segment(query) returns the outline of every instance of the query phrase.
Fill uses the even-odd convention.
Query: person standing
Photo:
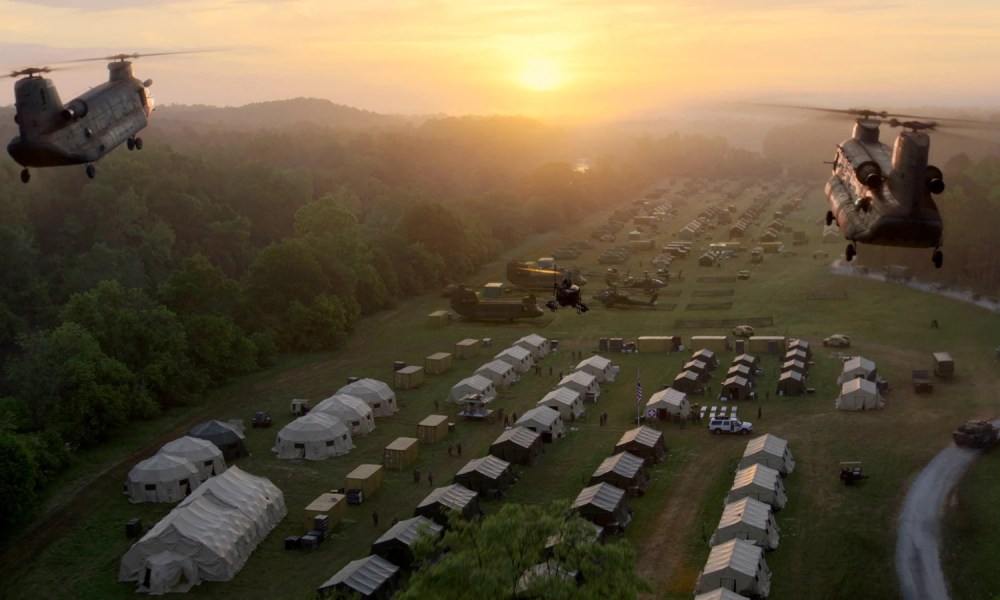
[[[379,523],[379,515],[376,509],[372,514],[372,519],[373,525],[374,527],[378,527]]]

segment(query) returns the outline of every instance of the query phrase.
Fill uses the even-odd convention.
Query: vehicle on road
[[[957,446],[980,448],[989,448],[997,444],[998,438],[998,428],[989,421],[979,420],[968,420],[953,432],[953,438]]]

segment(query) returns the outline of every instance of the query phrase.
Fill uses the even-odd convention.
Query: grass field
[[[53,543],[15,570],[3,565],[0,594],[4,598],[130,598],[134,587],[116,582],[119,558],[130,546],[123,533],[125,520],[137,516],[150,525],[168,512],[167,505],[131,505],[125,498],[113,464],[158,436],[200,416],[249,419],[255,410],[269,409],[276,419],[273,429],[246,432],[253,456],[236,461],[240,469],[269,478],[283,490],[289,513],[232,582],[203,584],[189,592],[194,597],[305,598],[348,561],[364,556],[394,516],[406,519],[431,488],[426,480],[414,485],[410,471],[386,473],[382,488],[363,506],[351,506],[330,540],[312,553],[283,551],[282,539],[301,533],[302,508],[321,492],[343,486],[344,475],[361,463],[380,463],[384,446],[400,435],[415,436],[417,422],[432,413],[455,414],[442,402],[451,386],[519,337],[534,332],[560,341],[560,352],[542,359],[542,376],[530,372],[500,395],[498,405],[519,413],[533,406],[575,362],[571,352],[594,353],[599,337],[635,338],[640,335],[718,335],[728,331],[675,328],[681,319],[771,318],[774,325],[757,329],[757,334],[802,337],[812,342],[815,355],[809,382],[817,393],[742,405],[741,417],[754,422],[756,433],[770,432],[789,440],[798,467],[786,480],[789,505],[777,514],[781,546],[767,556],[774,598],[890,598],[899,595],[893,566],[895,520],[908,482],[950,439],[950,430],[968,417],[995,417],[998,377],[993,348],[1000,339],[1000,317],[984,309],[895,284],[836,275],[810,256],[820,245],[815,241],[787,259],[768,254],[763,264],[750,266],[745,255],[716,269],[700,269],[692,257],[678,264],[686,278],[670,287],[680,291],[674,311],[611,310],[598,306],[583,316],[567,310],[532,321],[507,325],[460,322],[436,330],[426,326],[426,314],[446,306],[446,299],[430,294],[363,321],[347,350],[332,355],[295,357],[278,369],[237,383],[214,395],[224,409],[213,410],[210,402],[141,426],[114,446],[85,457],[47,502],[74,497],[79,518]],[[688,598],[709,550],[704,538],[713,532],[747,438],[708,435],[703,427],[662,424],[671,456],[652,470],[648,494],[631,501],[635,519],[625,535],[637,551],[639,572],[651,583],[651,598]],[[494,339],[479,357],[456,361],[450,373],[427,376],[421,388],[397,392],[401,410],[395,417],[379,419],[374,433],[356,439],[352,453],[321,462],[278,461],[270,451],[276,432],[293,419],[287,407],[292,398],[324,399],[354,375],[393,381],[393,360],[415,364],[467,337]],[[635,424],[635,383],[640,373],[646,398],[676,375],[689,353],[606,355],[622,368],[616,381],[605,386],[589,417],[571,424],[569,436],[549,446],[536,466],[525,468],[505,502],[536,503],[575,496],[621,434]],[[955,598],[978,597],[999,585],[995,528],[977,528],[998,488],[995,455],[973,468],[958,494],[961,507],[947,548]],[[848,333],[856,342],[850,351],[874,360],[893,387],[884,410],[847,414],[833,409],[841,360],[819,342],[832,333]],[[421,446],[417,469],[433,473],[436,486],[447,483],[468,458],[483,456],[503,425],[460,421],[445,443]],[[930,351],[950,351],[959,375],[929,395],[916,396],[908,385],[910,369],[930,367]],[[588,231],[584,229],[552,235],[509,252],[513,258],[534,258]],[[848,489],[838,482],[838,461],[863,459],[869,482]],[[720,289],[735,289],[730,310],[688,311],[683,308]],[[813,221],[820,213],[817,196],[785,222],[818,238]],[[586,297],[600,290],[603,268],[595,262],[600,248],[588,251],[578,261],[593,273]],[[765,355],[759,390],[773,390],[780,358]],[[750,281],[697,283],[697,275],[733,275],[751,267]],[[482,270],[483,281],[503,278],[503,264],[499,261]],[[624,267],[640,273],[653,255],[635,256]],[[463,444],[463,458],[447,456],[447,442]],[[93,480],[95,493],[82,499],[72,494]],[[678,220],[678,227],[697,211],[694,201]],[[611,425],[600,428],[596,414],[608,411]],[[834,256],[843,249],[840,244],[821,246]],[[380,513],[381,527],[372,527],[371,511]],[[486,500],[484,511],[496,510],[498,500]],[[989,556],[967,561],[984,547]],[[977,485],[992,472],[989,488]],[[722,354],[723,369],[734,355]]]

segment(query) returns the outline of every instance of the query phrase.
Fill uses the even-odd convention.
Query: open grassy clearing
[[[387,472],[382,487],[369,503],[348,507],[348,518],[334,530],[334,536],[313,553],[283,551],[283,537],[301,533],[301,509],[319,493],[343,485],[343,476],[360,463],[380,463],[384,446],[400,435],[415,436],[416,423],[432,412],[455,413],[451,407],[434,408],[453,385],[514,340],[531,332],[561,340],[559,353],[542,359],[542,376],[530,372],[501,395],[498,405],[519,413],[535,404],[575,362],[572,351],[596,352],[598,337],[721,334],[723,330],[675,329],[678,319],[772,318],[774,325],[756,332],[804,337],[813,343],[815,358],[809,383],[818,393],[798,398],[771,397],[762,403],[760,420],[754,403],[741,406],[741,417],[755,422],[755,432],[772,432],[789,440],[798,465],[788,480],[789,504],[776,517],[782,533],[780,549],[766,556],[773,573],[773,597],[892,597],[898,595],[893,564],[895,519],[907,483],[948,440],[954,425],[971,416],[993,416],[998,379],[992,349],[1000,335],[1000,317],[979,308],[897,285],[833,275],[810,254],[820,247],[835,256],[842,246],[817,244],[814,223],[816,199],[787,223],[810,232],[815,241],[787,259],[768,254],[763,264],[750,266],[744,256],[717,269],[699,269],[693,257],[674,266],[684,270],[685,281],[670,285],[680,292],[676,311],[609,310],[597,305],[584,316],[567,310],[532,321],[509,325],[458,322],[440,330],[426,327],[426,313],[447,306],[447,300],[431,294],[364,321],[347,350],[265,378],[259,376],[224,390],[240,402],[211,416],[248,419],[256,409],[270,409],[276,420],[271,430],[247,430],[252,456],[235,463],[249,472],[269,477],[283,490],[290,515],[259,548],[232,583],[200,585],[189,593],[199,597],[305,598],[346,562],[362,556],[395,516],[406,518],[431,488],[426,479],[414,485],[410,472]],[[688,598],[708,551],[706,538],[713,532],[746,437],[709,436],[703,428],[663,424],[671,457],[653,470],[648,494],[631,502],[636,518],[626,535],[639,553],[639,571],[652,584],[651,598]],[[401,413],[378,421],[375,433],[356,439],[352,453],[319,463],[275,460],[269,449],[279,428],[292,420],[287,404],[291,398],[325,399],[353,374],[392,381],[392,361],[420,364],[428,353],[451,350],[456,340],[492,336],[494,345],[442,375],[427,375],[422,388],[398,392]],[[133,586],[116,583],[118,561],[130,544],[123,536],[124,521],[137,515],[150,525],[170,510],[166,505],[130,505],[121,493],[121,477],[104,477],[77,521],[62,538],[37,555],[29,568],[3,574],[0,591],[6,597],[132,598]],[[567,438],[549,446],[538,464],[525,470],[506,501],[535,502],[574,497],[623,432],[635,424],[635,375],[640,372],[646,397],[671,381],[688,355],[684,353],[607,355],[623,368],[616,382],[603,386],[601,398]],[[832,409],[840,360],[819,341],[834,332],[853,336],[856,352],[874,360],[893,388],[884,411],[845,415]],[[417,469],[434,474],[435,485],[446,484],[469,457],[482,456],[503,426],[460,421],[447,442],[463,444],[463,458],[447,456],[447,443],[422,447]],[[958,377],[929,396],[915,396],[908,386],[910,368],[929,367],[929,352],[947,349],[955,358]],[[123,456],[202,410],[168,415],[89,461],[104,466],[115,452]],[[695,292],[735,288],[731,310],[685,311]],[[557,234],[510,252],[514,258],[535,258],[589,230]],[[846,489],[837,479],[839,460],[863,460],[871,479],[864,485]],[[599,248],[585,252],[579,261],[593,272],[586,299],[601,288],[604,267],[595,263]],[[750,281],[697,283],[697,275],[731,276],[744,267],[753,270]],[[773,390],[777,357],[762,357],[767,374],[758,389]],[[965,583],[979,570],[970,565],[970,574],[955,581],[955,598],[980,588]],[[502,261],[484,268],[482,281],[503,279]],[[652,254],[634,257],[620,270],[642,271]],[[679,227],[698,210],[693,202],[676,221]],[[597,413],[608,411],[611,425],[598,427]],[[371,511],[380,513],[381,527],[372,527]],[[484,511],[495,510],[498,501],[483,501]],[[931,319],[939,320],[941,329],[929,329]],[[734,353],[722,354],[723,369]]]

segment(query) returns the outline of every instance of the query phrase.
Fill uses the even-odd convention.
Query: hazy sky
[[[916,107],[933,105],[992,106],[1000,89],[1000,3],[995,0],[663,0],[659,1],[599,0],[293,0],[274,2],[247,0],[162,1],[158,0],[0,0],[0,67],[11,69],[121,52],[229,48],[226,52],[142,59],[135,67],[137,77],[154,79],[153,91],[159,103],[235,105],[308,95],[383,113],[516,113],[547,118],[618,118],[646,114],[697,98],[782,101],[847,106],[885,104]],[[107,77],[103,65],[99,62],[52,75],[65,101]],[[0,105],[14,101],[11,87],[0,95]]]

